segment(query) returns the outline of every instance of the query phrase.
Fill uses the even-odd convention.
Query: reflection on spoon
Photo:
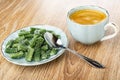
[[[60,39],[59,39],[55,36],[52,34],[48,32],[47,31],[44,35],[44,37],[47,43],[52,47],[56,48],[63,49],[67,50],[76,55],[80,58],[88,63],[93,66],[97,68],[106,68],[104,66],[96,61],[89,58],[81,54],[76,52],[77,51],[72,50],[67,47],[64,47]]]

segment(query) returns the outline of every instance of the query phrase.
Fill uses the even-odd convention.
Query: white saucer
[[[18,37],[18,35],[19,31],[24,29],[25,30],[30,30],[31,27],[44,29],[53,31],[57,34],[61,36],[61,39],[64,46],[67,47],[68,46],[68,42],[66,34],[60,29],[56,27],[48,25],[35,25],[33,26],[29,26],[25,28],[20,29],[14,32],[7,37],[4,41],[1,48],[2,48],[2,54],[5,59],[10,62],[17,65],[28,66],[32,66],[44,64],[53,60],[57,58],[64,53],[65,50],[61,50],[55,55],[54,55],[47,59],[39,61],[40,62],[33,62],[35,61],[29,62],[27,62],[24,58],[20,59],[14,59],[10,58],[9,53],[8,55],[5,51],[5,47],[8,41],[12,39],[16,39],[14,38]]]

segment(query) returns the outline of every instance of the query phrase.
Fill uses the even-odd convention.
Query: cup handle
[[[111,22],[113,23],[108,23],[105,27],[104,29],[106,30],[104,31],[108,30],[109,27],[112,27],[114,31],[114,33],[103,37],[101,40],[102,41],[110,39],[116,36],[119,31],[119,28],[115,23]]]

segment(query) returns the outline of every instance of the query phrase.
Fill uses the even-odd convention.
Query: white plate
[[[8,55],[5,51],[5,47],[8,41],[12,39],[16,39],[14,38],[18,37],[18,35],[19,31],[24,29],[25,30],[30,30],[31,27],[44,29],[53,31],[57,34],[61,36],[61,39],[64,46],[67,47],[68,46],[68,42],[66,34],[60,29],[56,27],[48,25],[35,25],[33,26],[29,26],[25,28],[23,28],[14,32],[7,37],[4,41],[2,45],[2,54],[5,59],[10,62],[18,65],[27,66],[33,66],[43,64],[51,61],[55,59],[64,53],[65,49],[64,51],[63,49],[59,51],[56,55],[54,55],[47,59],[39,61],[40,62],[33,62],[35,61],[29,62],[27,62],[24,58],[20,59],[14,59],[10,58],[9,53]]]

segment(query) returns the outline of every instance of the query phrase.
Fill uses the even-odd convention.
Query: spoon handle
[[[105,68],[103,65],[96,61],[85,56],[79,53],[78,53],[75,51],[68,48],[63,47],[65,48],[65,49],[71,52],[79,57],[88,63],[92,66],[93,66],[97,68]]]

